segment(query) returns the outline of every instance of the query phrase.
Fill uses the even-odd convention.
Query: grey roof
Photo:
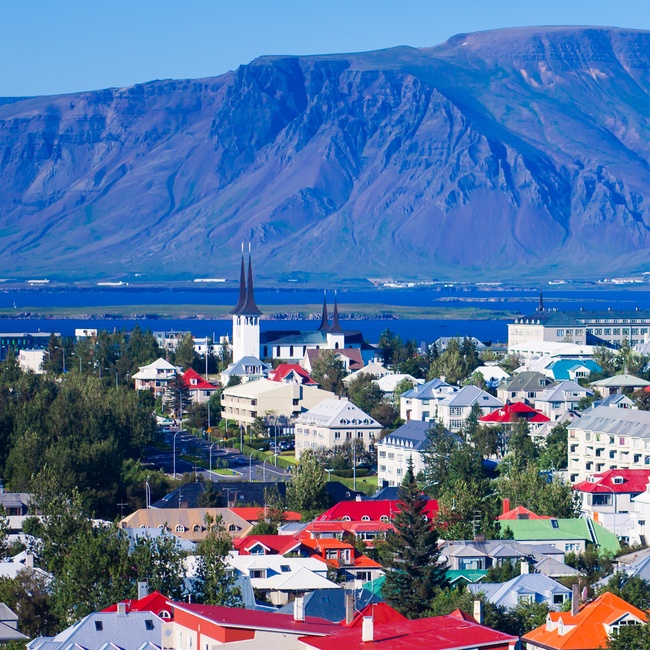
[[[340,589],[322,589],[307,593],[304,598],[305,612],[306,616],[316,616],[337,623],[344,620],[346,616],[345,607],[345,598],[346,590]],[[366,589],[357,589],[353,591],[355,604],[355,613],[370,604],[384,601],[381,597]],[[292,601],[276,612],[293,614],[294,605]]]
[[[583,415],[581,419],[569,425],[569,429],[579,429],[617,435],[622,435],[641,438],[650,438],[650,411],[612,408],[607,406],[600,406]]]
[[[520,575],[504,583],[492,583],[470,584],[466,586],[471,593],[485,593],[489,601],[495,605],[510,608],[517,606],[521,595],[535,594],[535,602],[550,601],[551,607],[554,594],[562,594],[570,598],[571,590],[546,575],[532,573]]]
[[[589,385],[597,387],[624,388],[643,387],[650,386],[650,382],[635,376],[627,374],[621,374],[595,381]]]
[[[594,408],[598,406],[606,406],[612,408],[634,408],[634,402],[628,397],[624,394],[620,393],[611,394],[601,401],[595,402],[594,404]]]
[[[391,433],[390,433],[377,443],[379,445],[392,445],[401,446],[418,451],[422,450],[425,446],[426,442],[426,434],[431,428],[436,426],[428,422],[412,420],[409,421]],[[448,435],[452,436],[456,441],[460,442],[460,438],[448,431]]]
[[[550,387],[544,390],[536,396],[535,401],[557,402],[559,401],[572,402],[578,402],[584,395],[593,395],[593,391],[585,388],[573,381],[563,381],[556,385]],[[578,395],[571,395],[571,393],[578,393]]]
[[[173,535],[165,529],[157,527],[153,528],[151,527],[141,528],[125,528],[119,529],[129,537],[132,550],[135,545],[136,541],[141,538],[156,539],[161,536],[166,537],[176,544],[183,551],[191,553],[196,552],[197,544],[189,540],[182,539]]]
[[[538,311],[527,317],[519,318],[514,322],[523,323],[532,322],[551,327],[558,326],[568,326],[603,325],[611,323],[617,320],[627,320],[629,325],[638,322],[646,322],[650,320],[650,310],[618,310],[614,311],[606,310],[568,310],[564,311],[552,310]],[[596,323],[597,319],[606,322]]]
[[[15,509],[25,507],[29,505],[31,498],[31,494],[27,493],[11,492],[0,492],[0,505],[6,509]]]
[[[138,650],[145,644],[151,644],[151,647],[159,648],[162,636],[161,627],[162,622],[160,618],[151,612],[130,612],[125,614],[119,614],[115,612],[97,612],[90,615],[53,637],[44,637],[36,638],[27,645],[28,650],[67,650],[73,646],[79,646],[87,650],[99,650],[108,642],[124,650]]]
[[[502,385],[507,391],[525,391],[530,392],[543,390],[554,384],[553,380],[540,372],[532,371],[525,371],[515,375],[510,379],[505,381]]]
[[[434,399],[440,396],[436,392],[443,388],[447,389],[451,389],[450,392],[456,391],[457,389],[446,382],[438,378],[436,378],[426,383],[417,386],[412,389],[402,393],[401,397],[416,399]]]
[[[551,557],[544,557],[535,564],[535,571],[541,574],[554,578],[576,576],[580,574],[578,570],[566,564]]]
[[[253,367],[261,369],[261,374],[266,375],[272,366],[253,356],[244,356],[236,362],[228,366],[228,368],[223,372],[227,375],[245,375],[249,374],[246,370],[247,367]]]
[[[497,408],[503,406],[503,402],[499,399],[479,388],[472,385],[466,385],[457,392],[447,396],[439,404],[452,407],[466,407],[474,405],[476,403],[483,407],[493,407]]]

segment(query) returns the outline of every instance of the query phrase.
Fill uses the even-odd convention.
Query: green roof
[[[365,583],[361,586],[365,589],[372,592],[374,594],[381,597],[382,595],[381,591],[385,580],[385,576],[381,576],[375,580]]]
[[[452,584],[462,580],[467,583],[473,584],[482,581],[487,574],[487,570],[446,570],[446,579]]]
[[[552,519],[530,520],[509,520],[504,523],[506,528],[510,528],[516,541],[523,542],[535,540],[543,541],[564,540],[583,540],[587,543],[597,544],[603,549],[614,552],[620,548],[618,540],[614,535],[597,523],[583,518],[575,519]],[[556,526],[551,522],[557,522]]]

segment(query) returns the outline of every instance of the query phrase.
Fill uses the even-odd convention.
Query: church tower
[[[335,291],[334,307],[332,324],[327,332],[327,349],[341,349],[345,347],[345,333],[340,324],[339,319],[338,305],[336,292]]]
[[[243,251],[241,261],[239,298],[236,307],[230,312],[233,317],[233,363],[244,357],[249,356],[259,359],[260,347],[260,333],[259,318],[262,314],[255,302],[253,280],[252,263],[249,245],[248,278],[245,277],[245,267]]]

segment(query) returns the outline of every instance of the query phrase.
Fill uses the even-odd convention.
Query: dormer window
[[[364,515],[361,517],[361,521],[369,521],[371,520],[369,516],[368,515]]]
[[[175,531],[177,533],[181,533],[185,532],[185,526],[180,524],[178,524],[177,526],[176,524]]]
[[[615,477],[614,477],[612,482],[615,484],[623,484],[624,480],[622,476],[617,476]]]

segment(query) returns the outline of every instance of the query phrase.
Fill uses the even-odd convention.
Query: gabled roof
[[[576,422],[569,425],[569,429],[578,429],[616,435],[644,438],[650,438],[650,412],[630,409],[617,409],[604,406],[600,406],[585,414]]]
[[[143,598],[138,600],[128,600],[124,601],[126,605],[126,612],[151,612],[159,616],[161,612],[171,613],[171,608],[168,603],[168,597],[155,590]],[[117,604],[114,604],[101,611],[106,612],[117,612]]]
[[[594,361],[589,359],[582,360],[568,359],[560,359],[552,362],[547,368],[552,373],[555,380],[571,380],[571,374],[583,367],[587,369],[592,373],[597,373],[602,372],[602,368]]]
[[[472,385],[466,385],[457,392],[449,395],[440,402],[440,406],[457,407],[468,407],[477,404],[482,408],[490,408],[503,406],[503,402],[499,399],[479,388]]]
[[[266,511],[264,507],[231,507],[229,510],[249,522],[257,522],[266,518]],[[295,521],[293,522],[301,521],[302,517],[300,513],[293,511],[285,511],[285,522]]]
[[[353,403],[347,399],[329,398],[321,401],[308,411],[300,415],[296,422],[300,424],[314,423],[318,426],[328,427],[365,426],[381,428],[380,424]]]
[[[206,380],[198,373],[193,369],[190,368],[182,374],[182,380],[188,390],[219,390],[218,386]]]
[[[617,375],[592,382],[590,385],[596,387],[621,388],[625,388],[646,387],[650,386],[650,382],[635,376],[628,374],[620,374],[622,375]]]
[[[398,385],[403,381],[407,380],[414,386],[418,384],[420,380],[418,380],[409,374],[390,374],[374,380],[374,381],[384,393],[393,393]]]
[[[426,445],[427,439],[427,432],[434,426],[428,422],[417,420],[410,420],[397,429],[380,440],[377,444],[381,446],[390,445],[396,445],[411,449],[418,451]]]
[[[552,601],[552,595],[563,594],[567,597],[571,597],[571,590],[547,576],[537,573],[530,573],[517,576],[504,583],[485,583],[468,585],[468,590],[473,593],[485,593],[489,601],[495,605],[509,608],[514,607],[518,604],[520,594],[540,594],[543,599]]]
[[[443,395],[457,391],[457,388],[438,378],[433,379],[421,385],[416,386],[411,390],[407,391],[401,395],[401,398],[407,398],[423,400],[439,398]]]
[[[572,402],[577,402],[585,395],[593,395],[593,391],[585,388],[573,381],[563,381],[558,384],[550,387],[541,392],[535,397],[535,401],[550,402],[561,402],[565,401]]]
[[[264,547],[269,554],[283,555],[292,551],[300,546],[300,542],[291,535],[252,535],[244,538],[237,538],[233,543],[234,547],[241,555],[248,554],[255,546],[260,545]]]
[[[583,481],[574,485],[574,489],[581,492],[611,494],[612,492],[624,494],[631,493],[639,494],[645,491],[647,486],[650,481],[650,469],[614,469],[593,475],[590,480]]]
[[[508,391],[524,391],[529,392],[540,391],[555,383],[545,375],[539,372],[525,371],[515,375],[501,385]]]
[[[282,363],[268,373],[268,379],[275,382],[281,382],[288,379],[295,380],[299,383],[307,385],[317,385],[317,382],[313,380],[307,371],[298,364]]]
[[[498,520],[510,520],[527,519],[531,520],[542,519],[550,519],[550,516],[542,516],[538,515],[532,511],[522,506],[518,506],[512,509],[511,509],[497,517]]]
[[[593,601],[581,607],[577,615],[572,616],[570,612],[551,612],[548,616],[547,623],[524,635],[521,640],[546,648],[566,650],[577,650],[603,648],[607,646],[608,636],[605,625],[609,625],[626,615],[631,615],[642,623],[647,621],[646,613],[609,592],[606,592]]]
[[[436,617],[401,621],[390,623],[379,623],[374,626],[374,639],[372,643],[362,641],[362,627],[342,628],[326,637],[300,638],[305,645],[323,650],[367,650],[370,646],[396,650],[415,650],[419,649],[434,650],[449,650],[463,648],[505,647],[510,643],[516,643],[517,637],[510,636],[474,622],[453,616]]]
[[[346,357],[349,361],[349,367],[350,371],[356,371],[364,367],[364,361],[361,352],[358,348],[338,348],[340,349],[331,350],[335,353],[335,357],[338,356]],[[312,367],[319,356],[324,350],[322,349],[308,349],[306,353],[311,367]]]
[[[516,402],[512,404],[506,404],[501,408],[479,418],[480,422],[493,423],[512,423],[516,422],[520,419],[524,419],[529,422],[542,424],[550,421],[550,418],[539,411],[521,402]]]
[[[316,522],[336,520],[343,520],[347,517],[351,521],[362,521],[364,517],[368,517],[370,521],[380,521],[382,517],[387,517],[390,522],[399,510],[399,501],[387,500],[366,500],[364,501],[349,501],[341,502],[331,508],[316,518]],[[431,499],[426,502],[425,513],[430,519],[436,516],[438,509],[438,504],[436,500]]]
[[[362,626],[364,617],[372,616],[374,621],[374,625],[378,625],[403,622],[408,619],[385,602],[373,602],[358,610],[350,623],[345,626],[348,628],[357,628]]]
[[[345,608],[345,602],[346,590],[339,588],[331,588],[308,592],[304,597],[304,611],[307,616],[314,616],[326,619],[334,623],[340,623],[345,620],[346,613]],[[381,597],[366,589],[356,589],[351,592],[353,594],[355,611],[362,609],[371,603],[382,603]],[[278,613],[293,615],[294,603],[292,602],[279,609]]]

